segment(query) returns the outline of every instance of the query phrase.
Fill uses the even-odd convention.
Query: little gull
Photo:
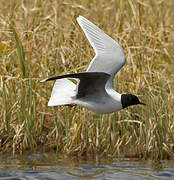
[[[50,106],[71,105],[69,106],[78,105],[84,107],[96,113],[105,114],[115,112],[125,108],[129,106],[134,105],[140,104],[145,105],[144,103],[140,102],[137,96],[130,94],[120,94],[114,90],[113,81],[115,75],[122,67],[126,62],[126,58],[123,51],[121,47],[117,42],[107,35],[99,28],[91,22],[85,18],[80,15],[77,19],[78,23],[84,32],[87,38],[94,50],[96,55],[92,60],[87,69],[86,72],[77,73],[58,76],[44,79],[40,82],[44,82],[52,80],[56,80],[52,92],[50,99],[47,105]],[[70,79],[77,79],[77,84],[73,83]]]

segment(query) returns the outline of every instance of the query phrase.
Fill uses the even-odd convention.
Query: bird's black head
[[[137,96],[130,94],[123,94],[122,93],[121,98],[122,107],[125,108],[129,106],[134,105],[140,104],[145,105],[144,103],[140,102]]]

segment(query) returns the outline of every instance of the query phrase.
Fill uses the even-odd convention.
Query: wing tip
[[[79,15],[76,19],[79,24],[79,26],[82,22],[83,21],[88,21],[86,18],[80,15],[80,17]]]
[[[84,19],[84,17],[80,15],[76,18],[77,20],[78,21]]]
[[[45,82],[49,79],[47,78],[39,81],[42,82],[40,83]]]

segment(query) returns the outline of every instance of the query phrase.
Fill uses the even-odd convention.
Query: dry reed
[[[174,79],[174,26],[173,22],[174,16],[173,10],[174,4],[173,0],[164,1],[148,0],[124,0],[103,0],[99,1],[95,0],[71,0],[73,1],[49,0],[42,1],[36,0],[15,0],[7,1],[1,0],[0,11],[0,103],[0,152],[23,153],[29,151],[35,152],[40,151],[49,151],[53,149],[59,153],[77,155],[96,154],[119,157],[140,157],[154,159],[160,159],[173,158],[174,148],[174,91],[173,87]],[[85,71],[94,53],[83,33],[76,21],[77,15],[82,15],[96,24],[108,34],[120,43],[124,50],[127,57],[127,63],[124,67],[117,75],[115,79],[116,90],[121,93],[130,93],[141,95],[140,99],[148,105],[144,107],[137,106],[128,108],[122,111],[108,115],[100,115],[94,114],[80,107],[71,108],[63,107],[57,107],[51,108],[47,106],[53,84],[53,82],[43,84],[39,82],[43,78],[54,75]]]

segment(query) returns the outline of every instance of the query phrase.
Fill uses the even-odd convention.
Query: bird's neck
[[[108,89],[107,92],[112,98],[118,102],[122,103],[121,102],[121,94],[117,92],[113,89]]]

